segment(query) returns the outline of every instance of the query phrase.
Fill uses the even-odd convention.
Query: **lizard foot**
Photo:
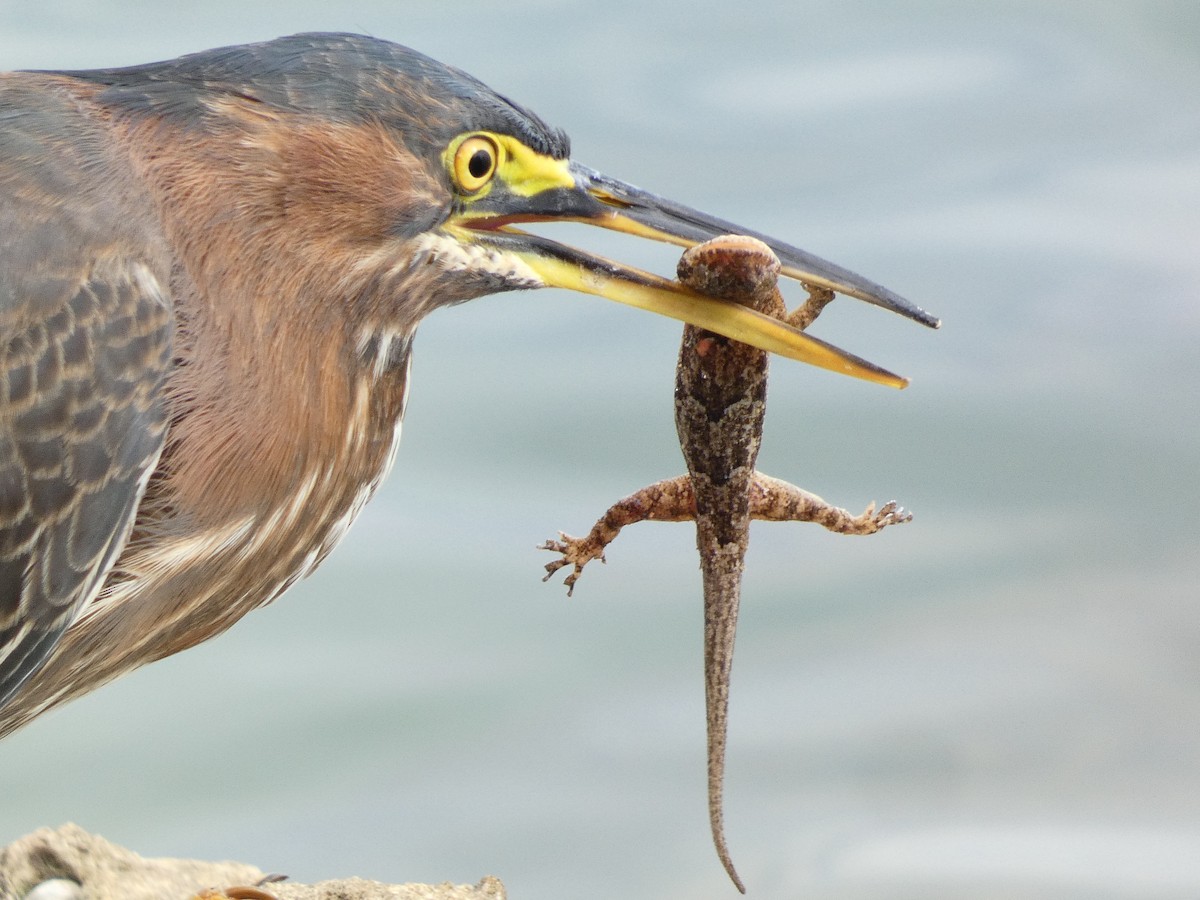
[[[899,506],[895,501],[888,501],[876,512],[874,503],[870,503],[864,513],[852,520],[859,530],[854,533],[863,534],[869,534],[874,533],[888,526],[910,522],[913,517],[912,513]]]
[[[572,596],[574,586],[588,563],[598,558],[601,563],[606,562],[603,543],[595,539],[592,534],[581,539],[559,531],[560,541],[549,540],[536,548],[562,554],[562,558],[545,564],[546,574],[542,580],[547,581],[560,569],[571,564],[575,569],[563,580],[568,589],[568,597]]]

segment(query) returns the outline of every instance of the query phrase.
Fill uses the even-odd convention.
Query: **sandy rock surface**
[[[147,859],[70,824],[57,829],[40,829],[0,850],[0,900],[193,900],[220,900],[223,896],[257,898],[257,894],[239,892],[231,889],[253,887],[276,900],[506,900],[502,883],[488,875],[477,885],[388,885],[356,878],[304,885],[287,882],[260,884],[266,873],[245,863],[168,859]]]

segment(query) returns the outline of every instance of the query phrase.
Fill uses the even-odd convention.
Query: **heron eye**
[[[486,150],[478,149],[470,158],[467,165],[469,173],[474,177],[478,179],[485,178],[490,171],[493,163],[493,158]]]
[[[453,177],[459,189],[466,193],[474,193],[486,185],[492,178],[497,168],[499,151],[497,145],[491,138],[479,134],[465,139],[457,149],[454,156]]]

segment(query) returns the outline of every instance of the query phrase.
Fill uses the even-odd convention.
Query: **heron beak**
[[[778,240],[665,199],[572,162],[562,161],[561,178],[557,184],[541,182],[537,191],[500,192],[488,203],[483,203],[457,223],[527,265],[545,285],[589,293],[664,315],[785,357],[880,384],[903,389],[908,380],[820,340],[785,323],[735,303],[701,295],[672,280],[600,257],[516,228],[516,224],[564,221],[584,223],[688,248],[723,234],[739,234],[756,238],[768,245],[781,261],[781,275],[877,305],[936,329],[940,323],[936,318],[891,291],[852,272]]]

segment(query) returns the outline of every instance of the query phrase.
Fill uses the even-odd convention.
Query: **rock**
[[[477,885],[388,885],[356,878],[305,885],[284,882],[261,884],[266,875],[256,867],[244,863],[167,859],[147,859],[68,823],[57,830],[41,829],[0,850],[0,900],[187,900],[201,896],[211,900],[227,897],[273,897],[279,900],[505,900],[505,889],[499,880],[488,875]],[[232,891],[232,887],[256,887],[261,893]]]
[[[68,879],[54,878],[40,883],[24,896],[24,900],[84,900],[81,885]]]

